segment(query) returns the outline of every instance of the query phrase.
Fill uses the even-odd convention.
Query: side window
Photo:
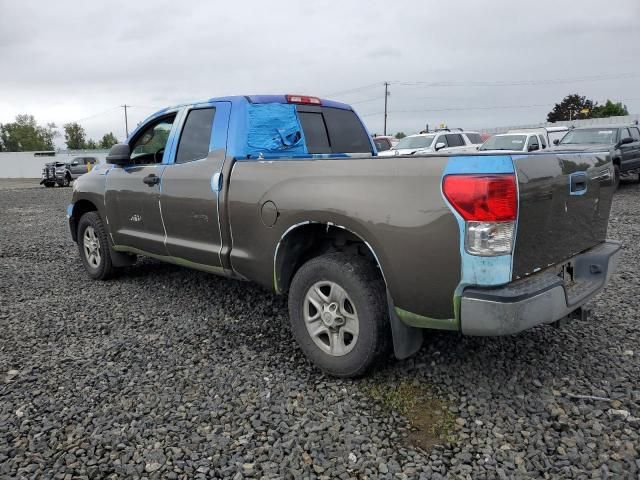
[[[176,156],[175,163],[183,163],[206,158],[209,152],[210,143],[215,112],[215,108],[205,108],[192,110],[188,114],[181,133]]]
[[[547,145],[546,141],[545,136],[541,134],[539,137],[542,147],[542,149],[546,149]]]
[[[630,130],[632,138],[636,141],[640,141],[640,130],[637,128],[639,127],[632,127],[628,130]]]
[[[620,134],[619,139],[620,140],[630,137],[632,135],[629,133],[629,129],[625,128],[624,128],[620,130]]]
[[[463,146],[464,142],[461,135],[459,134],[448,134],[444,136],[447,140],[447,142],[449,147],[454,147]]]
[[[481,144],[482,142],[480,134],[476,133],[466,133],[466,135],[471,144]]]
[[[161,163],[164,150],[175,118],[175,114],[156,121],[144,128],[134,139],[131,144],[131,158],[133,162],[137,164],[156,163]]]
[[[533,147],[537,147],[538,150],[539,148],[539,144],[537,135],[531,135],[529,139],[529,149],[531,152],[532,148]]]
[[[440,135],[436,137],[433,144],[434,148],[438,143],[444,143],[445,147],[446,148],[450,146],[447,139],[447,135]]]

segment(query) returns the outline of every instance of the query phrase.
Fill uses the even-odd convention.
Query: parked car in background
[[[555,142],[554,151],[565,151],[594,152],[605,151],[610,154],[613,162],[615,182],[616,188],[619,184],[620,178],[640,173],[640,132],[638,125],[618,125],[591,127],[580,127],[572,129],[560,140]]]
[[[480,133],[471,131],[442,129],[437,130],[432,133],[424,133],[411,135],[402,139],[391,149],[380,153],[380,156],[408,155],[439,152],[458,153],[474,151],[480,143]]]
[[[533,133],[523,132],[517,133],[513,133],[501,134],[495,135],[483,143],[477,150],[485,152],[491,151],[510,152],[531,152],[546,149],[548,146],[546,136],[539,133]]]
[[[138,254],[240,280],[251,280],[288,297],[290,332],[309,359],[328,373],[344,377],[359,376],[385,355],[392,342],[397,358],[405,358],[420,349],[424,329],[444,329],[468,335],[508,335],[556,321],[576,311],[603,288],[615,268],[620,244],[605,240],[613,190],[608,152],[580,155],[580,172],[573,163],[562,162],[556,154],[494,155],[491,162],[477,162],[477,154],[444,154],[391,158],[377,157],[371,136],[348,104],[298,95],[261,95],[217,98],[163,109],[140,124],[125,143],[113,146],[105,164],[78,179],[67,211],[70,231],[87,274],[94,279],[108,279],[117,267],[133,265]],[[445,132],[432,134],[431,144],[443,136],[464,134]],[[130,280],[126,291],[136,291]]]
[[[536,133],[540,138],[542,149],[552,145],[555,139],[561,139],[565,135],[569,128],[565,126],[552,126],[548,127],[543,127],[521,128],[509,130],[505,133]]]
[[[398,143],[398,141],[395,137],[391,136],[374,136],[373,141],[376,147],[376,150],[379,152],[390,150],[394,145]]]
[[[60,168],[65,168],[65,162],[54,161],[56,162],[49,162],[44,165],[42,169],[41,180],[40,184],[46,187],[50,188],[55,186],[58,182],[56,172]]]
[[[97,157],[78,157],[68,162],[54,162],[48,163],[43,167],[41,183],[47,187],[52,187],[56,185],[63,187],[69,186],[71,182],[80,176],[90,171],[98,162]]]

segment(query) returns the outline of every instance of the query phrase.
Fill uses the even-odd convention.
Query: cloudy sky
[[[12,121],[17,113],[32,113],[40,123],[79,121],[93,139],[111,130],[120,138],[124,137],[123,104],[130,104],[130,126],[165,105],[229,94],[274,93],[303,93],[337,99],[354,105],[372,132],[382,133],[383,82],[390,81],[388,131],[409,133],[442,122],[471,129],[542,122],[553,104],[569,93],[580,93],[601,102],[608,98],[626,103],[632,113],[640,113],[640,2],[636,0],[540,0],[533,2],[458,0],[454,2],[435,1],[321,0],[310,2],[298,0],[172,1],[67,1],[53,2],[0,0],[0,122]]]

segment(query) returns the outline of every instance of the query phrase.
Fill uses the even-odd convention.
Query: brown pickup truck
[[[346,104],[297,95],[214,98],[200,103],[167,108],[151,116],[133,132],[125,144],[114,145],[106,162],[77,180],[68,213],[70,229],[86,271],[94,279],[108,279],[118,267],[131,265],[142,255],[228,277],[254,281],[288,296],[291,330],[305,354],[322,369],[336,376],[361,375],[393,345],[396,356],[403,359],[419,349],[424,329],[445,329],[468,335],[505,335],[557,321],[575,313],[605,285],[615,266],[620,244],[605,240],[613,190],[613,169],[609,152],[441,155],[378,157],[371,138],[356,113]]]

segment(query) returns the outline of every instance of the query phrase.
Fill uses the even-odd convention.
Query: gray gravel
[[[625,242],[622,265],[607,290],[592,303],[593,315],[588,321],[575,321],[559,329],[544,326],[512,338],[462,338],[454,334],[434,333],[417,356],[405,362],[390,361],[364,381],[342,381],[325,377],[310,366],[288,335],[285,300],[252,285],[146,260],[125,271],[116,281],[92,282],[83,273],[75,245],[69,239],[64,211],[71,189],[25,188],[29,185],[0,180],[0,478],[394,478],[637,478],[640,471],[640,326],[638,322],[640,268],[639,184],[627,182],[615,198],[609,235]],[[446,404],[455,417],[455,439],[423,452],[405,442],[409,427],[402,415],[382,409],[366,395],[368,382],[388,383],[390,388],[402,381],[421,383]]]

